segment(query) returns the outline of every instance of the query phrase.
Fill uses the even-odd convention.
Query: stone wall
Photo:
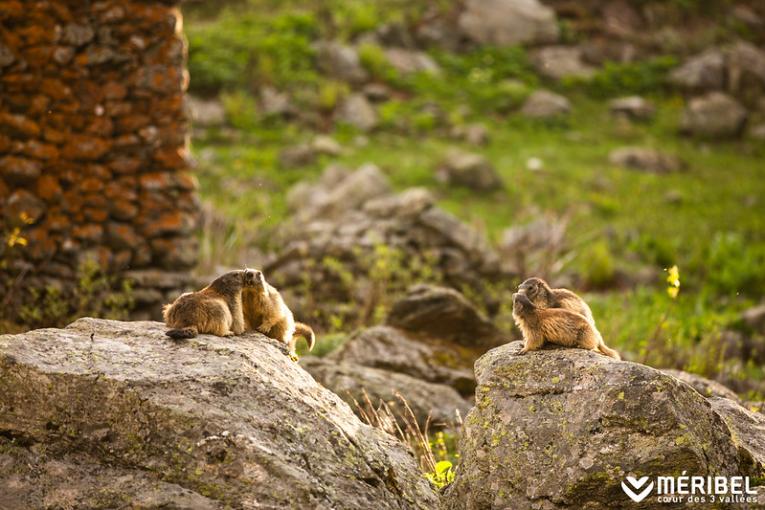
[[[3,220],[2,233],[6,240],[16,232],[27,241],[0,248],[0,296],[12,288],[14,296],[23,294],[23,290],[52,284],[64,287],[74,281],[83,261],[91,258],[111,274],[125,274],[136,280],[135,294],[137,308],[156,312],[158,303],[183,286],[197,253],[194,231],[197,223],[196,181],[188,169],[184,93],[188,80],[181,14],[175,1],[0,0],[0,206]]]

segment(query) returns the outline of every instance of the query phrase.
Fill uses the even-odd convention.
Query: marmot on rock
[[[620,360],[618,352],[606,346],[600,334],[590,321],[583,314],[560,308],[543,308],[536,306],[525,294],[517,293],[513,295],[513,317],[524,337],[524,346],[520,354],[540,349],[547,342],[568,347],[576,347],[595,351],[607,356]]]
[[[278,290],[267,283],[261,271],[257,270],[252,270],[255,276],[255,284],[242,290],[242,297],[245,331],[257,331],[271,338],[281,341],[288,347],[290,356],[293,360],[297,360],[295,345],[299,336],[303,336],[307,342],[309,350],[312,350],[315,344],[315,334],[310,326],[294,320],[293,314],[284,301]]]
[[[524,281],[518,288],[518,292],[525,295],[535,305],[540,308],[560,308],[581,314],[594,326],[594,319],[590,308],[584,300],[575,293],[565,288],[552,289],[547,282],[540,278],[532,277]]]
[[[163,307],[163,316],[166,324],[170,329],[165,334],[174,339],[192,338],[200,334],[211,334],[219,336],[227,336],[238,335],[244,332],[244,319],[242,305],[242,289],[255,283],[255,272],[251,270],[235,270],[222,275],[200,291],[183,293],[174,302]]]

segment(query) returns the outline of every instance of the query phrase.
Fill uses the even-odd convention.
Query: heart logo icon
[[[647,475],[639,479],[629,476],[628,476],[625,484],[625,480],[621,482],[621,486],[626,495],[635,502],[640,502],[650,494],[654,486],[654,482],[650,482],[641,492],[641,488],[645,485],[649,478]]]

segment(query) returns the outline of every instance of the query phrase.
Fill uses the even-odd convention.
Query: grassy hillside
[[[352,87],[317,71],[313,42],[320,39],[353,40],[385,23],[397,22],[414,27],[427,13],[422,4],[406,2],[355,2],[336,0],[317,9],[304,2],[236,2],[220,13],[190,6],[187,18],[192,93],[222,99],[230,126],[197,131],[193,145],[203,197],[222,219],[223,227],[205,234],[226,240],[205,243],[203,268],[215,263],[240,264],[254,249],[269,250],[267,232],[286,218],[285,191],[297,181],[316,178],[329,162],[354,167],[369,161],[379,165],[397,189],[423,185],[435,192],[441,206],[485,231],[497,243],[505,227],[528,223],[542,214],[568,218],[567,249],[559,272],[587,290],[600,328],[610,344],[629,353],[630,358],[662,366],[678,366],[709,375],[762,379],[762,369],[726,358],[720,332],[736,326],[740,311],[760,300],[765,290],[765,185],[765,144],[750,140],[702,141],[677,135],[684,99],[665,85],[666,74],[681,61],[678,55],[660,54],[632,64],[605,64],[590,81],[547,82],[533,71],[526,49],[483,47],[456,53],[432,47],[426,51],[441,67],[441,75],[418,74],[403,76],[388,65],[378,44],[359,42],[360,60],[375,82],[388,86],[391,97],[377,106],[381,127],[368,134],[330,120],[332,110]],[[487,156],[505,182],[505,190],[488,194],[442,185],[435,179],[435,167],[454,146]],[[649,146],[681,157],[688,165],[684,172],[660,175],[629,170],[608,164],[609,151],[624,145]],[[339,157],[324,156],[298,169],[282,169],[277,161],[280,150],[311,139],[318,133],[329,134],[345,148]],[[574,108],[565,120],[537,121],[524,118],[516,111],[528,95],[540,87],[568,96]],[[639,93],[657,104],[657,116],[649,123],[623,123],[608,113],[609,98]],[[267,85],[288,93],[296,110],[316,112],[311,121],[268,117],[258,110],[258,90]],[[481,122],[489,132],[491,142],[481,148],[449,136],[455,127]],[[673,265],[680,267],[681,291],[676,300],[667,295],[663,269]],[[730,26],[714,36],[723,41],[743,35]],[[436,8],[448,14],[452,3],[439,1]],[[529,170],[531,158],[541,159],[541,168]],[[564,31],[564,38],[574,40],[582,36]]]

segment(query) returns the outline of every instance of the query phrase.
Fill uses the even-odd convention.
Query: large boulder
[[[721,92],[711,92],[703,96],[691,99],[683,113],[680,125],[681,132],[695,136],[706,138],[723,138],[737,136],[742,132],[747,120],[747,111],[735,99]]]
[[[0,507],[8,510],[34,508],[169,508],[200,509],[247,508],[356,508],[434,509],[438,502],[410,454],[393,438],[360,422],[345,402],[321,386],[286,355],[279,344],[259,334],[228,338],[201,336],[179,345],[166,338],[162,323],[81,319],[64,329],[48,329],[0,338]]]
[[[366,410],[366,397],[375,408],[383,401],[400,417],[402,427],[407,413],[398,395],[404,398],[422,430],[427,426],[442,428],[453,427],[467,412],[471,406],[452,387],[442,384],[428,382],[402,373],[350,363],[338,362],[323,358],[308,357],[301,360],[301,365],[321,384],[335,393],[348,403],[356,413],[360,413],[359,406]]]
[[[462,459],[456,479],[446,494],[446,508],[469,509],[643,508],[656,508],[657,500],[655,494],[633,506],[620,485],[626,477],[687,476],[761,476],[765,467],[761,442],[752,438],[761,427],[762,418],[735,407],[733,412],[721,412],[688,385],[657,370],[639,364],[617,361],[583,349],[551,348],[519,356],[522,343],[516,342],[489,351],[476,362],[476,405],[466,417],[460,448]],[[730,416],[744,412],[747,423]],[[735,405],[731,400],[721,399],[720,407]],[[669,508],[686,508],[681,504]]]
[[[526,43],[548,43],[557,41],[559,34],[559,29],[554,11],[537,0],[467,0],[458,21],[459,27],[464,36],[476,43],[509,46]]]
[[[740,399],[736,393],[719,382],[708,379],[698,375],[675,369],[662,369],[663,372],[676,378],[692,387],[703,396],[707,398],[725,398],[740,403]]]

